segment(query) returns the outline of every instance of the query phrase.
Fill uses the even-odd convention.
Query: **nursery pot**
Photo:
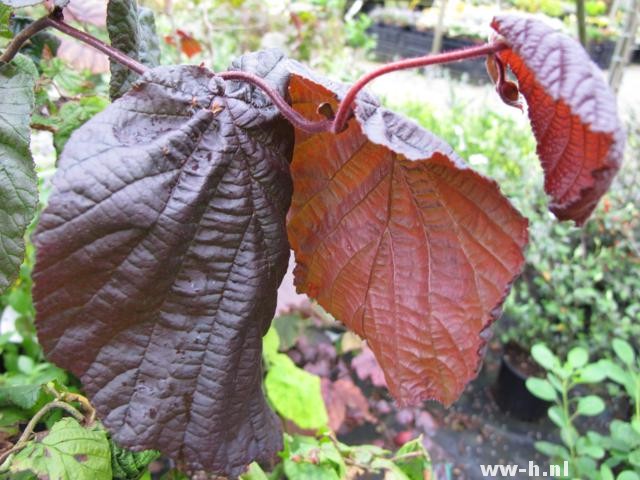
[[[502,411],[520,420],[532,422],[537,420],[545,415],[551,403],[540,399],[530,393],[526,387],[526,381],[529,376],[541,376],[538,367],[525,349],[514,343],[508,343],[504,348],[499,371],[494,388],[494,393],[496,402]]]

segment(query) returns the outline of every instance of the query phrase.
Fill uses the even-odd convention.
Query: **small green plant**
[[[384,478],[396,480],[421,480],[431,477],[431,460],[423,445],[421,436],[403,445],[395,454],[378,446],[368,445],[348,446],[338,441],[332,433],[324,432],[315,437],[284,434],[284,450],[279,454],[282,461],[273,472],[267,473],[255,463],[251,464],[248,471],[242,476],[242,480],[272,480],[284,478],[291,480],[310,478],[326,480],[338,480],[344,478],[358,478],[362,475],[376,475],[385,474]]]
[[[600,480],[631,480],[640,478],[640,365],[630,344],[623,340],[615,339],[612,346],[618,361],[604,359],[589,363],[589,353],[581,347],[571,348],[564,363],[542,343],[532,347],[532,356],[547,371],[546,378],[531,378],[527,380],[527,387],[532,394],[553,404],[548,411],[549,418],[560,430],[561,444],[544,441],[537,442],[536,447],[540,452],[556,459],[569,462],[572,478]],[[630,422],[615,419],[610,422],[608,435],[589,430],[583,433],[578,427],[580,417],[589,417],[602,414],[607,406],[600,395],[583,393],[585,385],[599,383],[608,379],[622,386],[633,403],[635,411]]]

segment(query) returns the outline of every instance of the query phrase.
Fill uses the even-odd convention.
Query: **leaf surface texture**
[[[297,133],[293,164],[294,195],[288,223],[289,238],[296,255],[295,281],[298,289],[317,299],[324,308],[366,340],[384,370],[389,389],[401,404],[414,404],[432,397],[448,405],[457,399],[467,382],[477,374],[488,326],[494,321],[511,283],[520,272],[523,262],[522,250],[527,240],[527,223],[500,192],[496,184],[467,167],[443,141],[408,120],[385,109],[371,96],[360,94],[347,130],[337,135]],[[344,86],[328,82],[299,67],[289,82],[293,107],[307,118],[319,118],[318,107],[327,102],[336,110],[338,98],[345,92]]]
[[[145,65],[153,68],[160,64],[160,47],[156,31],[154,14],[150,9],[138,6],[137,0],[109,0],[107,7],[107,28],[112,46]],[[112,99],[116,99],[126,93],[139,76],[115,61],[111,61],[111,70],[110,93]]]
[[[16,279],[25,251],[24,234],[35,214],[38,197],[37,178],[32,157],[29,149],[30,137],[30,121],[35,102],[34,87],[38,75],[32,62],[23,56],[18,56],[10,63],[0,66],[0,294]]]
[[[274,314],[277,288],[286,270],[289,252],[284,219],[291,199],[291,182],[288,169],[292,151],[293,133],[266,96],[246,83],[225,82],[202,67],[157,67],[144,75],[138,86],[76,131],[68,142],[53,181],[53,191],[35,237],[38,256],[34,273],[38,336],[49,359],[78,375],[104,423],[121,446],[157,450],[193,468],[236,477],[251,461],[269,462],[282,445],[279,422],[267,405],[262,391],[261,342]],[[265,52],[242,57],[232,67],[262,76],[284,95],[287,75],[280,54]]]
[[[510,15],[502,15],[494,18],[492,26],[512,48],[497,53],[501,60],[510,67],[518,80],[519,88],[526,100],[533,131],[538,143],[537,150],[545,175],[545,190],[551,197],[550,209],[560,220],[573,220],[579,225],[584,223],[596,206],[599,199],[608,189],[621,164],[624,152],[625,135],[618,117],[615,97],[604,80],[602,73],[576,41],[533,18]]]

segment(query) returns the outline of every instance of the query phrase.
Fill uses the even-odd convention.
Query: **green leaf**
[[[0,387],[0,405],[13,405],[27,410],[33,408],[41,398],[43,394],[40,383],[37,385],[20,385],[4,386]]]
[[[635,353],[633,349],[629,343],[621,339],[614,339],[612,343],[613,348],[615,353],[622,362],[629,366],[633,365],[635,358]]]
[[[600,468],[600,472],[601,480],[615,480],[615,478],[612,471],[610,467],[605,464],[602,464]]]
[[[394,462],[405,475],[411,480],[422,480],[427,477],[431,469],[431,461],[428,453],[424,447],[422,436],[421,436],[404,444],[396,453],[395,458],[401,457],[404,455],[416,453],[420,455],[406,459],[397,459]]]
[[[242,475],[240,477],[241,480],[269,480],[269,478],[260,466],[256,462],[252,462],[249,466],[247,471]]]
[[[327,425],[328,418],[321,391],[320,378],[297,367],[289,357],[283,354],[278,354],[270,366],[265,379],[265,387],[268,399],[276,411],[282,416],[291,420],[304,429],[316,429]]]
[[[268,366],[269,365],[276,362],[279,357],[279,349],[280,341],[278,331],[272,326],[267,332],[263,338],[263,357]]]
[[[564,446],[544,441],[535,442],[535,447],[539,452],[552,458],[566,459],[570,458],[569,452]]]
[[[526,384],[527,389],[534,395],[539,398],[548,401],[555,401],[557,397],[556,391],[548,380],[533,377],[527,379]]]
[[[139,452],[133,452],[123,448],[118,445],[111,439],[109,440],[111,455],[111,463],[113,479],[122,480],[138,480],[146,470],[150,463],[160,457],[160,452],[153,450],[146,450]]]
[[[61,153],[66,143],[73,132],[95,115],[103,110],[109,103],[106,98],[95,96],[83,97],[80,100],[67,102],[61,107],[55,118],[55,125],[57,130],[54,134],[54,144],[57,152]]]
[[[582,397],[578,399],[577,410],[576,410],[578,414],[588,416],[593,416],[598,415],[604,411],[606,406],[603,400],[599,397],[595,395],[587,395],[589,396]]]
[[[574,347],[568,352],[567,360],[569,364],[572,368],[577,369],[582,367],[587,364],[589,358],[588,353],[584,348],[580,347]]]
[[[598,383],[603,381],[607,376],[607,364],[600,361],[599,362],[585,366],[580,372],[579,381],[583,383]]]
[[[640,480],[640,476],[636,473],[630,470],[628,470],[621,472],[616,478],[616,480]]]
[[[576,450],[579,455],[584,455],[596,459],[601,459],[604,457],[605,453],[604,449],[601,446],[592,444],[586,437],[580,437],[576,443]]]
[[[640,446],[640,434],[633,428],[632,424],[618,420],[613,420],[610,425],[611,438],[615,443],[615,448],[625,451],[630,451]]]
[[[630,464],[636,467],[640,467],[640,449],[635,450],[629,454],[628,459]]]
[[[37,178],[32,157],[29,149],[30,139],[30,117],[35,104],[34,87],[38,74],[33,63],[23,56],[18,56],[11,63],[0,66],[0,294],[5,291],[17,276],[25,253],[24,233],[35,215],[38,196],[37,187]]]
[[[11,29],[9,27],[9,21],[11,17],[12,11],[10,7],[0,4],[0,37],[5,38],[12,38],[13,36]]]
[[[104,431],[84,429],[74,418],[63,418],[54,425],[47,435],[40,439],[29,442],[26,447],[15,455],[10,468],[12,472],[32,471],[40,478],[50,480],[112,480],[111,455],[108,439]]]
[[[284,471],[288,479],[303,479],[331,480],[344,478],[346,474],[346,466],[340,453],[330,439],[326,438],[317,439],[313,437],[301,436],[290,437],[286,434],[284,438],[285,446],[282,455],[284,459]]]
[[[293,314],[291,315],[284,315],[276,317],[273,322],[273,325],[276,329],[280,338],[281,346],[280,345],[281,350],[286,351],[293,347],[304,330],[304,319],[299,315]]]
[[[545,344],[537,344],[532,347],[531,352],[534,359],[543,367],[547,370],[554,370],[559,363],[558,359]]]
[[[154,67],[160,64],[160,48],[155,26],[155,19],[152,11],[146,8],[138,7],[136,0],[110,0],[107,9],[107,27],[112,45],[129,56],[150,67]],[[111,61],[111,74],[110,93],[112,100],[117,99],[129,90],[137,78],[136,74],[116,62]]]
[[[377,470],[385,470],[384,479],[387,480],[410,480],[406,473],[397,465],[389,459],[385,458],[375,458],[371,464],[372,469]]]
[[[607,372],[607,377],[613,381],[619,384],[624,386],[629,380],[630,376],[620,365],[609,360],[601,360],[601,362],[604,366]]]
[[[553,422],[557,426],[561,428],[565,423],[565,419],[562,410],[559,406],[553,406],[548,409],[548,416]]]

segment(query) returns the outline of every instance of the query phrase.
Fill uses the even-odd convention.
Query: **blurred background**
[[[305,297],[295,293],[290,273],[280,290],[278,312],[264,348],[268,399],[283,420],[286,432],[283,462],[271,473],[253,464],[245,479],[316,478],[481,479],[479,464],[571,463],[572,478],[640,480],[640,364],[636,354],[640,345],[640,87],[640,0],[499,0],[495,1],[419,0],[411,1],[355,0],[148,0],[139,2],[154,11],[163,64],[200,63],[216,71],[224,70],[236,55],[263,48],[277,48],[337,80],[351,82],[380,63],[473,45],[487,40],[491,18],[498,12],[528,12],[581,41],[618,95],[620,110],[628,132],[626,164],[585,228],[557,222],[547,210],[540,167],[526,114],[502,104],[480,60],[414,71],[397,72],[376,80],[369,88],[386,104],[444,138],[471,166],[498,181],[504,193],[530,221],[530,243],[525,270],[505,304],[503,317],[495,324],[482,372],[452,409],[428,402],[418,408],[398,408],[386,390],[383,375],[367,345]],[[58,153],[74,130],[108,105],[108,60],[102,55],[55,32],[41,32],[22,51],[35,61],[41,75],[37,90],[37,111],[31,125],[44,205]],[[34,257],[31,245],[18,283],[0,298],[0,448],[11,443],[27,421],[48,399],[46,392],[31,401],[15,401],[9,390],[36,388],[51,381],[70,391],[81,392],[79,381],[45,361],[35,335],[30,275]],[[72,0],[65,15],[69,22],[106,40],[104,0]],[[185,478],[176,465],[153,454],[134,472],[117,478]],[[0,15],[0,47],[45,10],[35,6],[12,17]],[[46,417],[42,429],[50,428],[60,417],[60,412]],[[292,362],[276,361],[285,354]]]

